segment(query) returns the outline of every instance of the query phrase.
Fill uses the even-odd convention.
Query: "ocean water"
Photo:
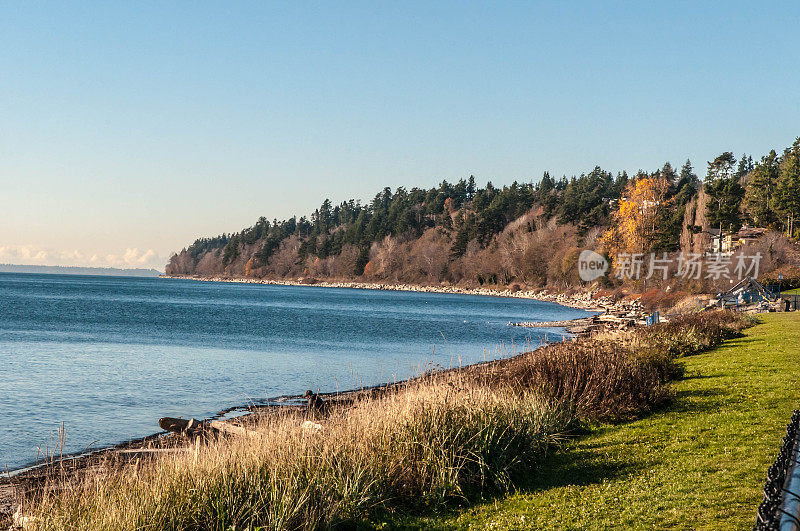
[[[161,416],[208,417],[225,408],[263,402],[282,395],[299,394],[308,389],[328,392],[401,379],[432,366],[451,367],[504,356],[539,345],[544,339],[559,340],[564,330],[507,327],[508,321],[569,319],[588,315],[583,311],[537,301],[479,296],[205,282],[171,279],[21,274],[0,274],[0,470],[21,468],[53,452],[59,426],[65,427],[64,453],[105,446],[159,431],[157,420]]]

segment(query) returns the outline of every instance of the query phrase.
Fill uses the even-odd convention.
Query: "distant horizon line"
[[[0,263],[0,273],[40,273],[98,275],[107,274],[112,274],[112,276],[146,276],[151,277],[163,275],[164,272],[154,268],[125,268],[106,266],[74,266],[54,265],[22,264]]]

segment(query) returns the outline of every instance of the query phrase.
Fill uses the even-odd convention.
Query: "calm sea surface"
[[[36,460],[38,447],[44,452],[58,426],[66,426],[66,453],[104,446],[158,431],[157,420],[161,416],[208,417],[228,407],[262,402],[274,396],[303,393],[308,388],[325,392],[400,379],[432,365],[447,367],[498,357],[538,344],[546,332],[549,340],[560,338],[560,329],[528,329],[508,327],[507,321],[568,319],[585,316],[587,312],[536,301],[476,296],[202,282],[184,280],[20,274],[0,274],[0,470],[19,468]]]

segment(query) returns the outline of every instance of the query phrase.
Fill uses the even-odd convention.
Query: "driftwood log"
[[[193,436],[203,434],[213,434],[222,433],[228,435],[241,436],[257,436],[258,432],[247,429],[243,427],[220,421],[201,421],[193,418],[187,419],[165,417],[158,420],[160,428],[166,431]]]

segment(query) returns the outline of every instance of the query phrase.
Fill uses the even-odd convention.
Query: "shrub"
[[[675,369],[670,367],[672,359],[653,356],[640,356],[613,341],[583,339],[572,342],[551,345],[511,360],[507,369],[494,378],[498,381],[508,381],[521,388],[530,388],[541,394],[573,408],[580,419],[611,420],[631,417],[653,408],[669,397],[669,391],[666,386],[669,376],[675,373]]]

